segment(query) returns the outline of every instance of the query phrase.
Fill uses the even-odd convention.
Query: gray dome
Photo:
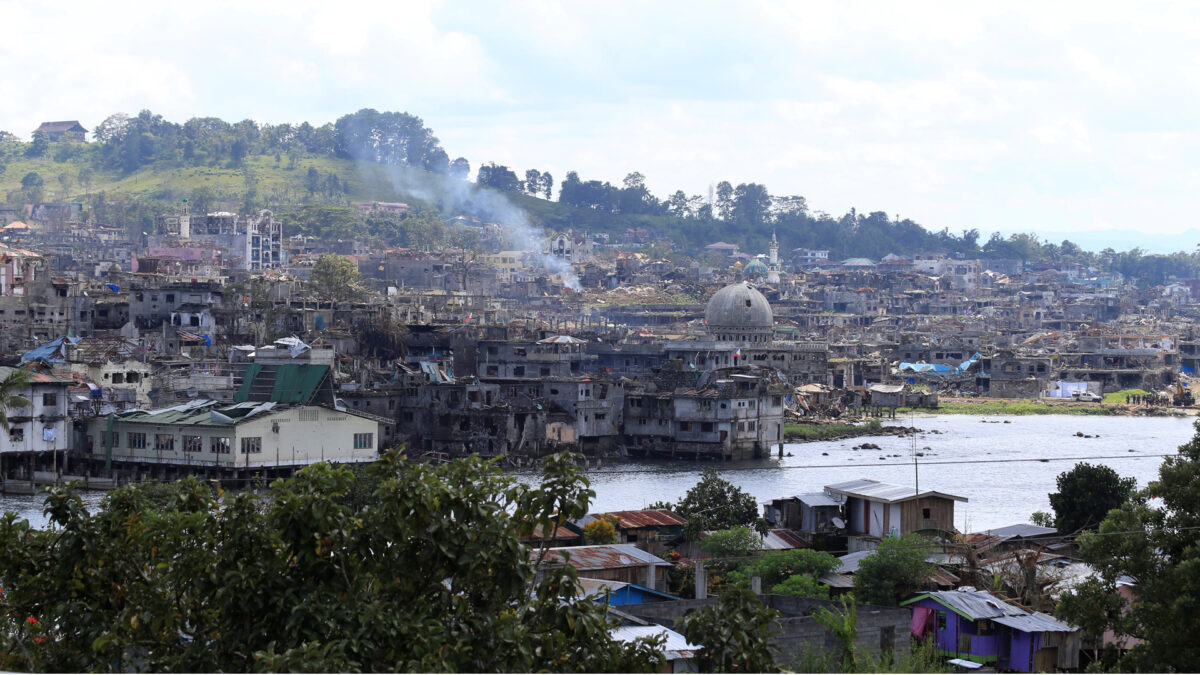
[[[757,290],[743,282],[724,287],[715,293],[709,301],[706,308],[706,317],[709,332],[714,334],[730,332],[735,333],[771,333],[774,324],[773,313],[767,299]]]

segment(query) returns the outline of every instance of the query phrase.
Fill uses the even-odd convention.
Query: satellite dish
[[[840,529],[845,529],[846,526],[844,521],[839,517],[834,517],[831,521],[835,528]]]

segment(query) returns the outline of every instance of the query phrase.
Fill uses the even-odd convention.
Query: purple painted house
[[[992,664],[998,669],[1020,672],[1046,672],[1077,668],[1080,645],[1079,629],[1040,612],[1031,613],[1019,607],[1002,601],[989,593],[968,586],[956,590],[925,593],[903,603],[913,608],[912,633],[917,639],[929,635],[935,642],[939,653],[945,656]]]

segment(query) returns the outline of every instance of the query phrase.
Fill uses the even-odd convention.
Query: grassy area
[[[913,410],[908,408],[897,408],[897,415],[906,414],[910,412],[941,414],[1004,415],[1110,415],[1115,413],[1115,406],[1105,405],[1065,405],[1049,404],[1039,401],[1017,399],[1001,401],[992,400],[973,402],[947,402],[943,400],[935,411],[924,409]]]
[[[1137,395],[1146,395],[1150,392],[1142,389],[1128,389],[1104,394],[1103,404],[1113,406],[1125,403],[1128,396]]]
[[[879,420],[870,420],[862,424],[834,423],[817,424],[809,423],[790,423],[784,425],[784,435],[786,440],[805,441],[811,441],[830,440],[860,436],[879,435],[883,426]]]

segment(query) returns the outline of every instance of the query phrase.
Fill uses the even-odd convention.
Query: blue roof
[[[21,363],[26,363],[31,361],[40,360],[51,362],[65,362],[65,348],[64,343],[76,344],[83,338],[77,337],[61,337],[23,353]]]

